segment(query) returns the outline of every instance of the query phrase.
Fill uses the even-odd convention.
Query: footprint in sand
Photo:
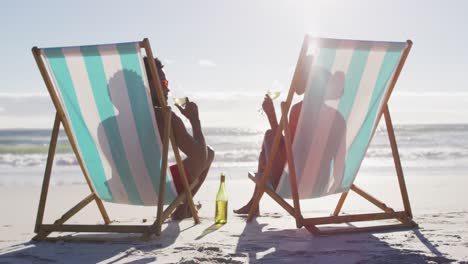
[[[175,250],[194,250],[194,248],[190,247],[174,247]]]
[[[200,252],[207,251],[212,251],[219,252],[222,250],[218,247],[200,247],[196,250]]]

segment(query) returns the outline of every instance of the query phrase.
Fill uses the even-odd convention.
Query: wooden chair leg
[[[189,186],[191,186],[188,182],[187,173],[186,175],[185,171],[178,147],[176,144],[172,134],[171,132],[171,138],[170,138],[176,161],[179,171],[179,172],[181,176],[184,193],[186,193],[186,201],[192,213],[192,216],[196,225],[200,223],[199,215],[198,217],[198,212],[193,201],[192,188]]]
[[[38,209],[35,226],[34,232],[37,233],[39,232],[39,227],[42,223],[45,209],[48,191],[53,164],[56,147],[59,132],[60,124],[60,118],[58,113],[56,113],[50,141],[49,148],[48,156],[43,181]]]
[[[344,194],[343,192],[340,198],[333,214],[334,216],[338,216],[341,210],[346,198],[348,194],[348,192],[344,192]]]
[[[155,233],[158,237],[161,233],[161,231],[163,220],[162,218],[163,216],[164,197],[165,191],[165,184],[167,175],[167,165],[168,159],[167,161],[169,143],[169,139],[171,123],[171,107],[164,107],[164,123],[165,125],[163,139],[163,151],[160,181],[159,191],[158,204],[156,220],[156,228]]]
[[[266,183],[270,175],[272,170],[272,166],[279,146],[280,140],[282,136],[283,124],[283,118],[275,134],[272,145],[272,149],[268,155],[268,159],[265,168],[263,172],[262,178],[256,185],[255,191],[253,199],[249,213],[247,218],[247,222],[251,222],[253,218],[256,214],[256,212],[259,207],[260,200],[264,193],[265,189]]]
[[[101,214],[106,225],[110,224],[111,222],[111,221],[108,215],[106,210],[105,209],[103,202],[99,199],[95,199],[95,201]]]
[[[359,188],[353,184],[351,187],[351,191],[352,190],[359,195],[379,208],[385,212],[391,213],[395,211],[394,210],[386,205],[386,204],[380,201],[376,198]]]
[[[315,235],[319,235],[321,231],[314,225],[307,225],[303,226],[312,234]]]
[[[384,115],[388,134],[395,166],[399,184],[400,189],[404,207],[407,213],[409,218],[412,219],[412,212],[409,199],[407,190],[400,158],[394,132],[390,114],[388,107],[386,104],[384,110]]]
[[[96,199],[99,199],[94,195],[96,194],[90,194],[76,205],[73,207],[58,219],[54,222],[54,225],[60,225],[64,223],[83,208],[87,205],[92,201]],[[37,241],[45,239],[51,232],[52,231],[41,231],[40,227],[39,226],[38,234],[34,237],[31,239]]]
[[[180,203],[187,199],[186,198],[187,193],[186,192],[182,192],[184,193],[179,194],[172,203],[168,206],[166,208],[163,212],[162,215],[162,220],[160,221],[164,222],[166,218],[167,219]],[[200,180],[196,179],[190,184],[190,188],[193,189],[195,188],[199,181]]]
[[[302,225],[302,215],[300,207],[299,195],[297,187],[297,181],[294,161],[292,151],[292,144],[291,133],[289,130],[289,122],[287,116],[287,109],[285,104],[283,104],[282,107],[283,127],[285,135],[285,144],[287,159],[287,163],[289,168],[291,192],[293,197],[293,201],[295,213],[296,227],[301,229]]]

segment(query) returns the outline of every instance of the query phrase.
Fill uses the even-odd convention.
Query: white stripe
[[[370,50],[366,66],[363,72],[358,92],[357,92],[353,106],[347,121],[346,151],[346,153],[348,152],[350,147],[358,133],[368,113],[370,102],[381,67],[386,53],[387,52],[380,47],[377,51],[373,49]]]
[[[119,54],[116,46],[106,46],[105,49],[99,48],[106,76],[108,83],[109,91],[112,101],[118,112],[115,116],[119,129],[121,139],[125,152],[131,173],[140,196],[145,205],[154,205],[157,200],[157,195],[154,190],[153,185],[150,179],[141,147],[130,102],[128,95],[129,92],[127,88]]]
[[[118,174],[118,171],[113,161],[112,156],[107,137],[101,123],[101,121],[92,90],[85,64],[79,48],[68,48],[63,50],[72,81],[74,85],[79,107],[86,125],[97,147],[98,152],[101,158],[102,165],[104,170],[107,183],[116,202],[123,203],[129,203],[127,194]]]

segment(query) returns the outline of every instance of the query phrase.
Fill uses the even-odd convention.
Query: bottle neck
[[[220,184],[217,195],[216,200],[219,201],[227,201],[227,195],[225,189],[225,180],[224,175],[222,175],[220,180]]]

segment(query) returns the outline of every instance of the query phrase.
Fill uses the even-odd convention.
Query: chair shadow
[[[350,234],[322,236],[312,236],[305,228],[297,229],[279,229],[271,227],[266,224],[259,224],[255,218],[251,223],[247,223],[234,252],[239,255],[247,255],[249,263],[281,263],[288,259],[292,260],[296,263],[426,263],[430,262],[441,263],[448,263],[456,260],[448,258],[434,247],[422,234],[418,229],[405,232],[412,232],[430,251],[435,256],[429,256],[419,249],[401,248],[405,241],[393,242],[386,242],[386,237],[398,231],[369,232]]]
[[[157,261],[157,256],[152,255],[152,251],[171,246],[175,241],[181,232],[178,221],[169,221],[163,230],[161,236],[145,241],[140,239],[141,235],[126,235],[124,236],[116,234],[78,234],[71,237],[63,236],[68,241],[64,243],[60,238],[54,240],[54,242],[48,241],[44,241],[40,242],[30,241],[5,248],[0,251],[0,263],[14,263],[20,260],[29,263],[38,263],[61,262],[65,261],[68,263],[97,263],[103,261],[107,263],[115,263],[133,255],[142,258],[128,263],[152,263]],[[75,259],[68,259],[71,255]],[[84,254],[77,255],[78,251]],[[144,257],[146,253],[151,256]]]
[[[415,229],[414,232],[415,235],[420,241],[422,243],[436,256],[439,257],[443,257],[443,253],[442,253],[433,245],[431,243],[418,229]]]

